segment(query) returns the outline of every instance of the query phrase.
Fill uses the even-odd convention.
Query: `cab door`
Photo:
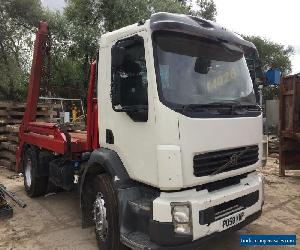
[[[155,124],[155,117],[153,99],[153,95],[149,71],[150,66],[149,59],[148,41],[146,31],[142,31],[120,39],[110,45],[102,55],[111,59],[110,65],[104,66],[103,75],[106,75],[103,88],[98,88],[100,96],[99,104],[100,134],[100,145],[113,150],[118,154],[131,178],[142,182],[156,186],[158,182],[156,157]],[[101,78],[101,71],[98,76]]]

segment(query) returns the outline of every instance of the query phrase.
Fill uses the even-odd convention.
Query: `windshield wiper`
[[[236,100],[225,100],[220,102],[216,102],[197,104],[189,104],[183,105],[183,109],[186,110],[190,109],[191,110],[199,109],[203,108],[218,107],[223,107],[238,108],[255,108],[260,109],[259,105],[255,104],[240,102]]]
[[[244,103],[237,101],[224,101],[220,102],[216,102],[199,104],[191,104],[183,105],[182,107],[182,111],[185,112],[189,111],[193,112],[208,112],[213,114],[218,115],[225,112],[226,113],[233,115],[235,114],[240,115],[244,115],[249,112],[260,111],[261,111],[261,108],[256,104]]]
[[[201,111],[206,111],[210,110],[211,112],[210,108],[214,108],[220,105],[211,104],[213,105],[209,104],[187,104],[182,106],[182,111],[185,112],[190,110],[191,111],[196,111],[194,110]]]
[[[183,105],[183,111],[192,110],[208,110],[210,108],[227,107],[232,108],[232,106],[238,104],[235,102],[229,102],[231,103],[225,102],[214,102],[210,103],[194,104],[189,104]]]

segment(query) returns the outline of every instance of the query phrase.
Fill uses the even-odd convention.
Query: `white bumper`
[[[188,202],[191,204],[192,218],[192,225],[193,241],[215,232],[220,232],[224,230],[223,228],[222,221],[227,217],[224,217],[209,224],[204,225],[200,225],[199,220],[199,211],[224,203],[257,191],[259,191],[259,199],[255,204],[242,210],[244,213],[243,220],[241,222],[251,215],[261,210],[263,203],[263,178],[255,172],[254,172],[247,175],[247,177],[241,180],[240,184],[234,185],[210,192],[206,190],[197,191],[196,189],[169,193],[163,191],[160,196],[153,201],[153,220],[160,222],[172,222],[171,206],[170,202]],[[234,215],[232,213],[229,217]]]

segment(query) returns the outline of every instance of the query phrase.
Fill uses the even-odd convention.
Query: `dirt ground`
[[[79,206],[79,201],[76,192],[62,192],[51,196],[32,199],[28,198],[25,193],[23,187],[23,178],[1,167],[0,168],[0,183],[3,183],[9,190],[14,192],[27,203],[27,207],[23,209],[14,205],[14,217],[8,220],[0,220],[0,249],[93,249],[97,249],[93,228],[81,229],[81,218]],[[267,166],[261,170],[265,175],[266,179],[265,196],[265,203],[262,216],[256,221],[241,230],[215,240],[207,242],[201,249],[220,250],[250,249],[251,248],[239,246],[239,234],[281,234],[296,233],[299,241],[300,229],[300,171],[289,171],[286,178],[278,178],[278,160],[275,158],[269,158]],[[255,249],[270,249],[275,250],[287,248],[285,247],[255,247]],[[300,243],[297,243],[296,249],[300,249]]]

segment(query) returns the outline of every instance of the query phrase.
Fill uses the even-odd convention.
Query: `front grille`
[[[231,149],[212,152],[201,154],[195,155],[193,159],[194,169],[194,175],[197,177],[205,176],[233,170],[248,166],[253,164],[257,162],[258,158],[259,150],[258,145],[253,145]]]

